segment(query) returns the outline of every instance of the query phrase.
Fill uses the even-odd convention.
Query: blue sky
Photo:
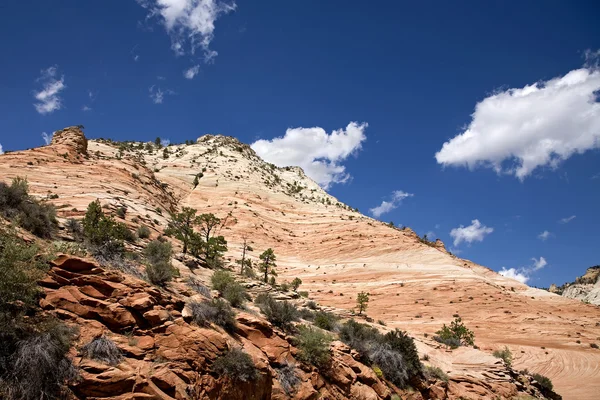
[[[178,142],[212,132],[231,135],[254,145],[266,159],[279,164],[300,164],[336,197],[370,215],[384,210],[379,219],[410,226],[420,234],[429,232],[462,256],[492,268],[526,276],[530,285],[543,286],[572,280],[590,266],[598,264],[600,173],[600,104],[594,96],[600,88],[597,66],[600,44],[600,6],[595,1],[384,2],[376,4],[354,1],[242,1],[224,3],[207,0],[118,0],[5,2],[0,8],[0,54],[0,143],[5,151],[43,145],[42,135],[69,125],[84,124],[88,137],[110,137],[117,140],[152,140],[158,136]]]

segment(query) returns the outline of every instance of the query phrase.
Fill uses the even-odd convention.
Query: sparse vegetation
[[[163,286],[173,278],[177,273],[171,263],[172,248],[170,243],[166,241],[164,242],[155,239],[154,241],[150,242],[144,251],[144,254],[147,260],[146,271],[149,280],[154,284],[161,286]]]
[[[41,202],[28,194],[29,188],[26,179],[17,177],[13,179],[10,185],[0,181],[0,213],[3,217],[16,223],[17,225],[39,237],[43,238],[47,238],[51,237],[57,227],[56,214],[55,208],[52,204]]]
[[[454,321],[451,322],[450,327],[444,324],[441,330],[437,331],[434,339],[439,342],[454,348],[463,345],[474,345],[474,333],[463,324],[460,317],[456,317]]]
[[[284,390],[288,395],[292,395],[295,391],[296,386],[300,383],[300,379],[297,374],[295,365],[291,363],[285,363],[282,368],[277,370],[278,374],[278,378],[279,382]]]
[[[291,283],[291,286],[294,291],[297,291],[301,284],[302,284],[302,280],[299,278],[297,277],[293,279]]]
[[[226,288],[231,284],[235,283],[235,278],[228,271],[222,270],[216,270],[211,277],[211,282],[212,288],[222,293],[223,293]]]
[[[202,283],[196,279],[190,276],[189,278],[188,276],[187,284],[190,288],[203,296],[207,298],[211,298],[211,293],[209,288],[207,287]]]
[[[106,257],[122,254],[124,250],[124,245],[123,240],[130,239],[133,235],[123,223],[116,222],[113,217],[105,215],[98,199],[88,205],[85,217],[82,222],[84,235],[87,243],[95,254],[101,254]]]
[[[235,332],[236,327],[235,313],[229,304],[222,299],[213,299],[210,301],[199,302],[195,301],[188,303],[192,316],[193,321],[198,325],[203,326],[208,326],[211,322],[222,327],[228,332]]]
[[[151,233],[150,228],[144,225],[140,225],[137,230],[137,236],[141,239],[145,239],[149,238]]]
[[[337,326],[337,322],[339,318],[334,314],[329,312],[323,311],[317,311],[314,316],[314,325],[324,330],[333,331],[336,326]]]
[[[255,300],[255,304],[257,304],[261,311],[272,324],[286,330],[290,329],[293,322],[299,320],[299,312],[293,304],[287,301],[277,301],[267,294],[259,294]]]
[[[358,293],[357,298],[356,300],[359,313],[360,316],[364,310],[365,311],[367,308],[369,300],[369,294],[365,292],[362,292]]]
[[[240,349],[234,348],[217,358],[213,364],[212,369],[216,374],[228,376],[231,380],[236,381],[246,382],[254,380],[259,376],[251,356]]]
[[[500,350],[496,350],[493,352],[493,356],[502,359],[507,366],[510,367],[512,366],[512,362],[513,358],[512,354],[508,347],[505,346],[504,349]]]
[[[547,377],[543,375],[536,373],[532,374],[532,378],[533,377],[535,381],[537,381],[541,388],[543,394],[545,394],[552,391],[553,389],[553,384],[551,380]]]
[[[424,369],[424,374],[427,380],[433,380],[435,379],[440,380],[444,382],[448,382],[449,377],[448,376],[441,368],[433,366],[425,366]]]
[[[109,338],[103,335],[95,338],[84,346],[82,347],[81,351],[84,357],[92,359],[111,365],[117,365],[121,362],[122,358],[121,352],[114,342]]]
[[[264,273],[264,283],[268,282],[268,276],[270,273],[272,278],[274,282],[274,278],[277,274],[274,268],[276,267],[276,256],[272,248],[269,248],[262,253],[259,257],[261,261],[260,266],[260,272]]]
[[[329,362],[331,356],[329,347],[332,340],[331,336],[312,327],[301,325],[298,330],[299,332],[296,338],[299,351],[298,358],[303,361],[311,364],[319,368],[325,367]]]

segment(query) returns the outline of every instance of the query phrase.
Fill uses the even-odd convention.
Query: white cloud
[[[341,163],[351,155],[361,150],[362,143],[366,138],[364,132],[368,125],[367,123],[359,124],[355,122],[350,122],[345,129],[334,130],[331,134],[327,134],[325,130],[319,127],[307,128],[289,128],[283,137],[278,137],[271,140],[258,140],[251,145],[255,152],[266,161],[281,167],[288,166],[300,166],[305,172],[310,177],[327,190],[332,184],[346,182],[350,177]]]
[[[435,241],[437,239],[437,235],[433,231],[429,231],[424,234],[426,235],[428,240],[431,241]]]
[[[482,224],[478,219],[472,220],[472,224],[466,227],[462,225],[459,227],[451,230],[450,235],[454,240],[454,246],[458,246],[461,242],[465,242],[469,244],[475,241],[483,241],[484,237],[495,230]]]
[[[38,113],[43,114],[48,114],[53,112],[62,108],[62,99],[59,94],[66,88],[64,81],[64,76],[58,77],[57,66],[53,66],[41,71],[41,76],[36,81],[42,83],[42,89],[38,91],[34,92],[34,96],[37,101],[34,105]]]
[[[184,77],[191,80],[192,79],[199,73],[200,67],[199,65],[196,65],[184,71]]]
[[[533,258],[532,257],[533,264],[532,271],[536,271],[540,269],[541,269],[547,265],[547,262],[544,257],[540,257],[539,259]]]
[[[380,205],[369,210],[372,215],[377,218],[384,214],[389,212],[398,207],[405,198],[414,196],[414,194],[403,192],[405,191],[395,191],[392,193],[392,197],[391,201],[383,201]]]
[[[148,18],[158,17],[171,37],[173,51],[178,55],[182,55],[186,53],[185,47],[189,45],[189,51],[192,55],[198,48],[202,49],[206,62],[210,61],[217,55],[216,51],[210,49],[210,44],[214,37],[215,23],[220,16],[235,10],[236,6],[235,2],[228,3],[217,0],[136,0],[140,5],[149,10]]]
[[[166,95],[171,95],[175,93],[167,88],[164,92],[160,87],[155,86],[157,85],[152,85],[149,89],[149,96],[154,103],[157,104],[162,104],[164,99],[165,94]]]
[[[576,215],[571,215],[571,216],[563,218],[559,220],[559,223],[566,224],[570,222],[576,218]]]
[[[51,142],[54,133],[51,133],[50,135],[43,131],[41,135],[46,145],[49,145]]]
[[[166,147],[170,144],[170,140],[167,138],[163,139],[161,139],[161,146]]]
[[[530,280],[532,273],[533,273],[543,268],[548,264],[544,257],[538,258],[540,259],[532,258],[533,264],[527,267],[517,269],[513,268],[507,269],[503,267],[499,274],[506,277],[514,279],[522,283],[525,283]]]
[[[92,108],[86,105],[85,104],[82,108],[82,111],[91,111],[92,109]]]
[[[525,274],[523,272],[519,272],[517,269],[513,268],[507,269],[503,267],[501,271],[499,271],[499,274],[505,277],[513,279],[525,284],[530,278]]]
[[[3,150],[3,148],[1,144],[0,145],[0,155],[4,153]]]
[[[543,241],[545,241],[551,237],[552,236],[551,232],[550,232],[546,230],[544,231],[538,235],[538,238]]]
[[[600,71],[597,66],[587,63],[585,67],[570,71],[564,76],[531,84],[521,88],[513,88],[502,91],[498,91],[477,104],[470,123],[463,132],[445,143],[435,156],[438,163],[447,166],[465,166],[471,169],[482,166],[493,168],[498,174],[503,173],[514,175],[521,180],[530,175],[536,168],[546,166],[554,168],[574,154],[600,147],[600,106],[598,91],[600,87]],[[586,56],[589,60],[594,57]]]

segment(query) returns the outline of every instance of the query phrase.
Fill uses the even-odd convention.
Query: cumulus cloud
[[[547,265],[547,262],[544,257],[540,257],[539,259],[533,258],[532,259],[533,262],[532,271],[536,271],[540,269],[541,269]]]
[[[165,147],[169,146],[170,142],[170,139],[166,138],[165,139],[161,139],[161,146]]]
[[[484,225],[477,219],[473,219],[471,225],[467,226],[460,225],[460,227],[451,230],[450,235],[454,240],[454,246],[458,246],[461,242],[465,242],[469,244],[476,241],[482,242],[486,235],[490,234],[495,230],[492,228]]]
[[[53,66],[41,71],[41,76],[35,81],[40,83],[42,87],[39,91],[34,91],[34,96],[37,101],[34,105],[37,112],[43,115],[51,113],[62,108],[62,99],[60,96],[60,92],[66,88],[63,75],[58,76],[57,66]]]
[[[409,193],[402,191],[393,191],[390,201],[383,201],[380,205],[369,210],[374,217],[378,218],[382,215],[391,211],[399,206],[405,198],[414,196],[414,194]]]
[[[49,145],[51,142],[54,133],[48,134],[46,132],[42,132],[42,134],[41,135],[46,145]]]
[[[149,96],[153,103],[158,104],[162,104],[164,100],[164,96],[167,95],[171,95],[175,93],[171,90],[167,89],[163,91],[161,88],[156,86],[157,85],[152,85],[149,89]]]
[[[3,148],[1,144],[0,145],[0,155],[4,153],[3,150]]]
[[[503,267],[501,271],[499,271],[499,274],[505,277],[513,279],[518,281],[524,284],[530,279],[529,276],[528,276],[514,268],[507,269]]]
[[[184,77],[191,80],[192,79],[199,73],[200,67],[199,65],[194,65],[194,66],[189,68],[184,71]]]
[[[559,220],[559,223],[564,224],[566,224],[570,222],[576,218],[576,215],[571,215],[571,216],[563,218]]]
[[[554,169],[563,161],[575,154],[600,147],[600,70],[597,65],[590,62],[596,56],[591,52],[586,54],[587,64],[582,68],[571,71],[560,77],[527,85],[522,88],[514,88],[498,91],[477,104],[470,123],[463,132],[446,142],[435,155],[437,162],[445,166],[465,166],[471,169],[482,166],[492,168],[499,174],[504,173],[513,175],[522,181],[539,167],[547,166]]]
[[[138,4],[149,10],[148,18],[157,17],[164,26],[171,38],[172,50],[178,55],[182,55],[188,52],[192,54],[199,48],[203,51],[205,61],[211,61],[218,53],[209,47],[214,37],[215,23],[220,16],[236,10],[235,2],[227,2],[216,0],[137,0]]]
[[[506,269],[504,266],[499,272],[500,275],[516,280],[522,283],[526,283],[530,280],[532,273],[533,273],[545,267],[548,263],[544,257],[540,257],[539,259],[533,258],[532,259],[533,264],[529,266],[521,268],[512,268]]]
[[[278,137],[271,140],[258,140],[251,145],[255,152],[263,159],[280,167],[289,166],[300,166],[306,174],[327,190],[332,184],[346,182],[350,177],[342,164],[350,155],[355,154],[361,149],[362,142],[367,139],[364,132],[369,124],[365,123],[350,122],[345,129],[334,130],[329,135],[322,127],[302,128],[289,128],[283,137]]]
[[[550,232],[546,230],[544,231],[538,235],[538,238],[543,241],[545,241],[551,237],[552,236],[551,232]]]

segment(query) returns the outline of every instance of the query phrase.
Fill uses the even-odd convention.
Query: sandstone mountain
[[[367,315],[386,324],[379,329],[401,328],[414,336],[419,351],[430,363],[449,373],[449,384],[427,388],[419,394],[404,394],[434,398],[511,398],[540,394],[490,353],[508,346],[514,356],[513,370],[527,369],[552,378],[556,391],[566,399],[593,399],[600,388],[600,350],[590,346],[600,341],[600,308],[521,284],[475,263],[449,254],[441,242],[423,242],[410,228],[398,229],[363,215],[326,193],[298,167],[280,168],[262,161],[250,147],[230,137],[209,134],[187,144],[159,148],[151,143],[115,142],[106,139],[86,140],[78,126],[57,132],[49,146],[0,155],[0,181],[26,176],[31,193],[56,205],[59,218],[82,218],[88,204],[98,198],[107,211],[126,210],[121,220],[132,228],[147,225],[153,239],[163,232],[170,213],[186,206],[227,219],[221,233],[228,241],[227,261],[233,266],[245,239],[257,250],[250,257],[269,247],[275,249],[280,281],[302,278],[302,288],[325,309],[350,317],[358,293],[365,290],[371,295]],[[128,361],[115,369],[87,361],[82,366],[85,376],[79,393],[88,398],[217,398],[220,389],[224,391],[220,398],[246,398],[247,387],[236,388],[202,373],[202,363],[211,359],[232,340],[225,333],[191,327],[181,315],[187,292],[176,282],[167,295],[134,278],[112,273],[90,261],[66,258],[55,261],[50,278],[42,283],[48,292],[43,307],[85,327],[82,341],[103,330],[113,331]],[[390,398],[392,392],[369,369],[352,358],[340,342],[334,355],[339,367],[331,378],[312,370],[302,372],[302,388],[294,398],[373,398]],[[240,325],[239,340],[260,366],[262,383],[254,398],[287,398],[274,379],[282,358],[295,353],[287,338],[255,315],[240,313],[237,318]],[[474,331],[477,348],[462,347],[451,351],[432,339],[435,332],[458,315]],[[190,275],[206,281],[212,271],[202,268],[193,270],[176,260],[182,282]],[[115,326],[139,328],[135,347]],[[158,366],[151,361],[150,354],[175,363]],[[185,392],[192,381],[197,392]],[[146,373],[154,365],[153,374]]]

